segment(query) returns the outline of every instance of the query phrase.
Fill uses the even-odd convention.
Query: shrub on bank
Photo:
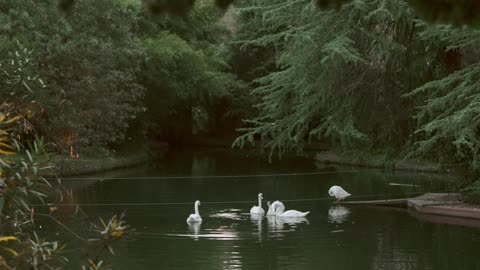
[[[463,197],[465,202],[475,204],[480,204],[480,180],[474,182],[473,183],[466,187],[461,190],[461,193]]]

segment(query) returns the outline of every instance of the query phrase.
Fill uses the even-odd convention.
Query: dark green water
[[[241,152],[195,150],[170,155],[167,160],[148,166],[96,175],[106,180],[90,179],[66,181],[74,188],[76,201],[82,205],[82,211],[75,217],[63,221],[80,234],[87,235],[88,221],[126,211],[128,221],[137,231],[136,238],[116,245],[117,256],[107,258],[114,269],[333,269],[480,269],[480,261],[477,257],[480,249],[480,229],[438,224],[420,221],[405,211],[364,207],[335,206],[327,194],[329,187],[335,184],[340,185],[353,194],[352,199],[401,198],[428,191],[440,191],[449,189],[451,178],[409,173],[386,173],[377,170],[327,167],[319,170],[310,159],[295,158],[269,163],[262,157]],[[252,220],[248,212],[256,200],[258,192],[262,192],[266,200],[283,200],[287,208],[312,212],[305,220],[264,219]],[[67,241],[71,265],[68,269],[79,269],[80,262],[85,261],[85,254],[77,250],[84,245],[59,227],[48,225],[48,232]],[[200,211],[203,221],[199,226],[189,226],[185,220],[193,210],[193,201],[202,200]],[[316,174],[281,176],[231,177],[207,177],[212,176],[283,174],[292,173],[322,173]],[[154,178],[160,176],[195,176],[195,178]],[[390,185],[390,183],[412,184],[417,186]]]

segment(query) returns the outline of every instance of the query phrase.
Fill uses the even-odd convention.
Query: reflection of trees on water
[[[381,231],[377,231],[372,240],[375,244],[375,253],[371,258],[371,269],[377,270],[390,269],[437,269],[432,267],[430,259],[429,261],[430,256],[426,256],[421,250],[425,248],[424,244],[432,242],[431,235],[422,231],[422,225],[412,222],[408,222],[406,215],[403,213],[387,213],[386,210],[378,210],[376,215],[378,221],[378,216],[382,217],[383,226]]]
[[[191,169],[191,175],[194,176],[206,176],[215,174],[216,168],[216,161],[215,159],[208,156],[196,154],[194,154],[192,158]]]

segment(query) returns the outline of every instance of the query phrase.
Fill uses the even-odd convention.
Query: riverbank
[[[52,160],[53,171],[49,174],[45,175],[46,177],[59,176],[70,176],[91,174],[124,168],[132,167],[144,164],[150,161],[162,158],[165,156],[169,145],[161,143],[154,146],[153,149],[144,149],[115,155],[92,157],[69,158],[59,157],[54,157]]]
[[[434,223],[456,225],[472,227],[480,227],[480,205],[465,203],[461,194],[457,193],[427,193],[416,197],[400,199],[361,201],[345,201],[340,203],[342,204],[352,206],[359,205],[404,210],[406,211],[411,215],[420,220]]]
[[[315,154],[315,161],[322,164],[333,164],[353,166],[376,168],[391,170],[396,170],[439,173],[451,173],[454,168],[446,168],[440,164],[432,162],[413,160],[407,160],[389,157],[381,154],[375,155],[376,154],[353,152],[343,152],[341,153],[333,151],[323,151]]]
[[[236,135],[232,136],[220,137],[214,137],[202,135],[191,137],[188,141],[184,142],[184,146],[195,147],[208,147],[225,148],[232,149],[230,148],[239,149],[255,149],[259,151],[262,151],[261,144],[260,140],[255,140],[253,144],[251,143],[245,143],[242,148],[238,147],[233,147],[233,143],[237,137]],[[319,142],[310,143],[305,145],[304,150],[307,151],[324,151],[328,150],[328,145]],[[269,150],[262,149],[268,152]]]
[[[461,194],[455,193],[428,193],[408,200],[408,207],[413,209],[420,213],[440,215],[467,218],[480,219],[480,205],[470,204],[465,203],[462,198]]]
[[[314,160],[321,164],[332,164],[352,166],[375,168],[390,170],[397,170],[419,172],[444,173],[455,173],[456,169],[454,166],[448,166],[433,162],[417,160],[408,160],[398,157],[393,157],[386,154],[374,154],[367,152],[352,151],[346,152],[331,150],[327,144],[317,142],[306,145],[304,151],[314,154]],[[197,136],[192,138],[184,144],[191,147],[204,147],[227,148],[232,148],[233,138],[214,138],[202,136]],[[259,141],[252,145],[247,143],[243,149],[252,149],[261,150]]]

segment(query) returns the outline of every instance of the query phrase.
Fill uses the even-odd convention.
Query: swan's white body
[[[263,196],[262,193],[259,193],[258,196],[258,206],[256,206],[254,205],[250,210],[250,214],[253,215],[257,215],[262,216],[266,213],[265,212],[261,205],[262,203]]]
[[[284,204],[281,202],[277,200],[278,201],[274,201],[271,205],[270,202],[267,202],[268,207],[269,207],[266,215],[269,216],[275,216],[276,214],[277,209],[281,206],[283,206],[283,208],[285,208]]]
[[[275,216],[286,217],[303,217],[307,216],[310,212],[309,211],[305,212],[303,212],[295,210],[289,210],[285,211],[285,207],[283,203],[279,201],[277,201],[272,204],[272,208],[274,209]],[[278,203],[275,205],[273,204]]]
[[[349,196],[351,196],[351,194],[344,190],[342,187],[338,186],[333,186],[329,189],[328,193],[331,197],[335,197],[337,200],[338,201],[342,200]]]
[[[195,213],[190,215],[187,219],[187,223],[193,223],[202,222],[202,219],[199,213],[199,209],[198,208],[200,205],[201,204],[199,200],[196,200],[194,206]]]

